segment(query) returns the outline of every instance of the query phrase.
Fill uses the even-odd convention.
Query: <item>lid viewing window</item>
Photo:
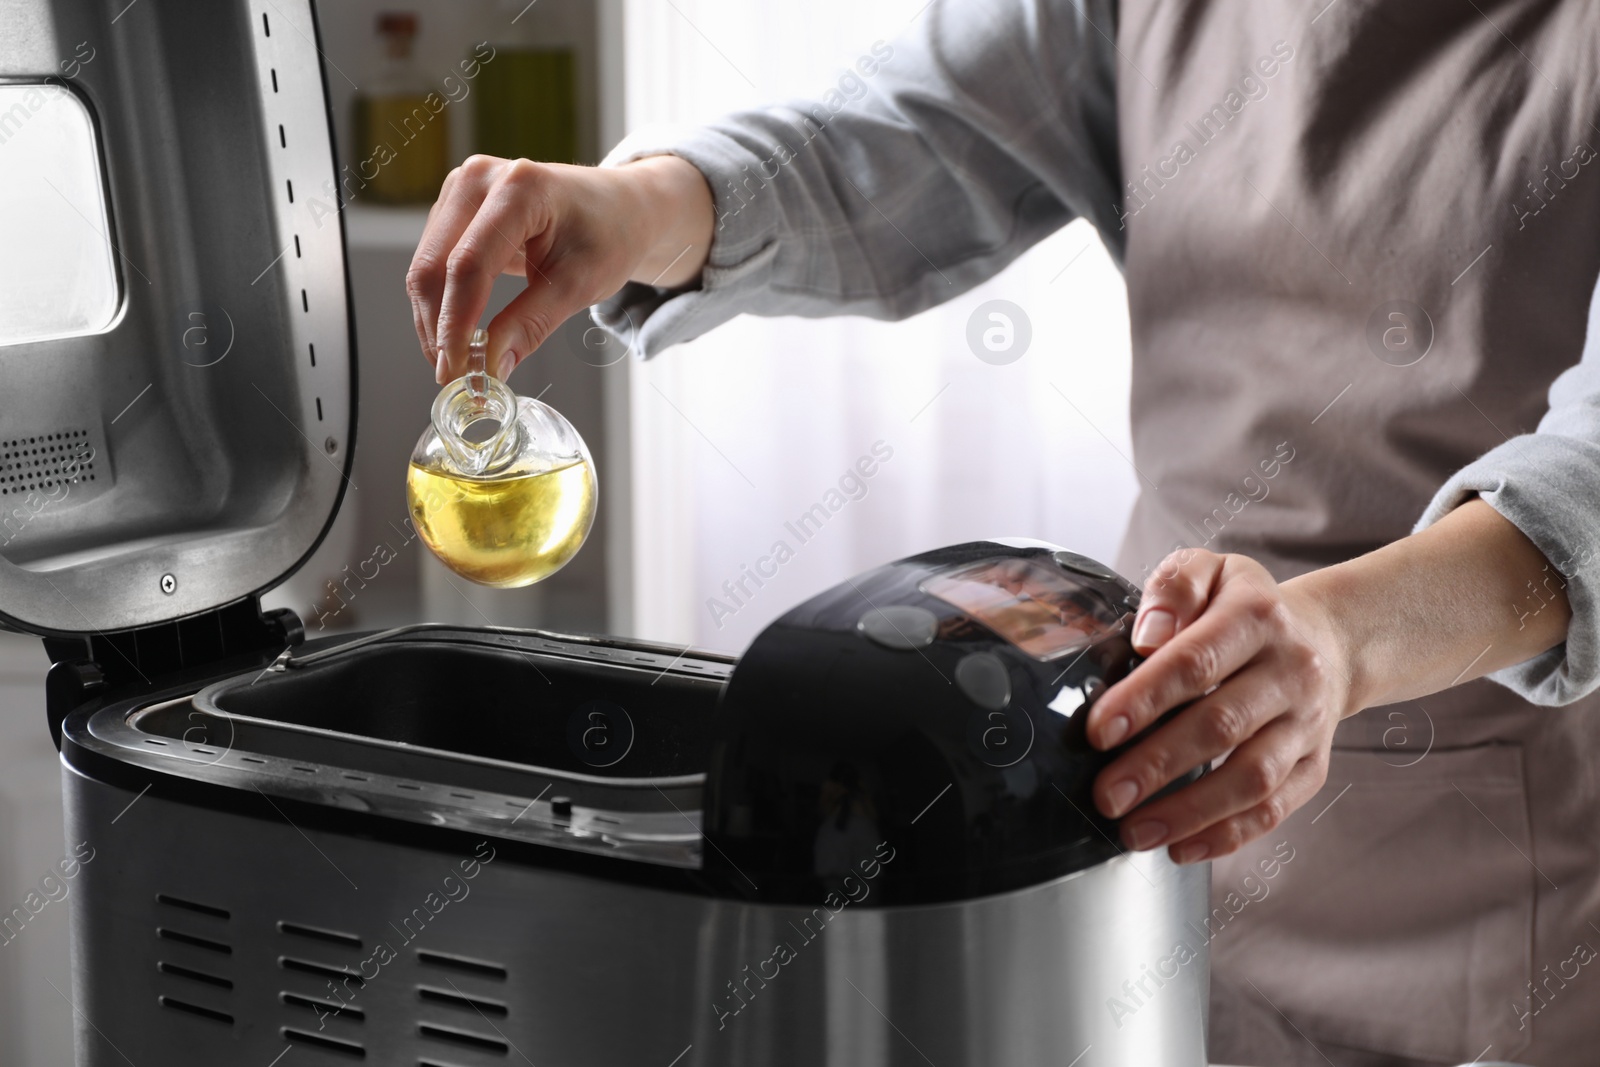
[[[929,578],[921,586],[923,591],[952,605],[1031,656],[1046,661],[1079,650],[1119,629],[1122,614],[1098,593],[1072,579],[1058,568],[1030,558],[999,557],[960,566]]]
[[[112,324],[121,299],[99,149],[93,119],[79,95],[56,83],[0,84],[0,233],[5,234],[6,255],[0,258],[0,345],[96,333]]]

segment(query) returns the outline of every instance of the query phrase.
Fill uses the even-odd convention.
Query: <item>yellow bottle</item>
[[[389,12],[378,15],[377,28],[384,41],[385,63],[353,99],[355,165],[348,169],[361,177],[355,191],[362,199],[385,204],[432,204],[449,169],[449,117],[443,99],[412,62],[411,49],[418,30],[418,16],[409,12]]]
[[[577,553],[591,529],[596,508],[598,482],[584,440],[562,415],[536,399],[515,396],[507,386],[482,372],[486,335],[479,329],[472,339],[469,374],[444,387],[433,406],[431,423],[413,452],[407,477],[408,502],[416,530],[437,557],[458,574],[480,584],[504,588],[527,586],[559,570]]]

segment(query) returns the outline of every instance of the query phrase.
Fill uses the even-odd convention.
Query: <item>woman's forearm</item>
[[[1339,608],[1322,611],[1333,631],[1341,635],[1350,685],[1348,715],[1366,707],[1419,698],[1532,658],[1563,642],[1571,614],[1561,575],[1525,535],[1484,501],[1471,499],[1429,528],[1351,561],[1302,576],[1284,584],[1285,597]]]
[[[638,217],[648,222],[648,250],[629,280],[671,289],[689,286],[698,279],[707,260],[714,231],[715,208],[710,186],[698,168],[677,156],[665,155],[644,158],[618,169],[628,177],[639,199]]]

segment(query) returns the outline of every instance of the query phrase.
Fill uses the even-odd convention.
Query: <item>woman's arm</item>
[[[1285,583],[1285,590],[1324,605],[1339,605],[1331,621],[1346,649],[1360,649],[1348,666],[1353,710],[1418,698],[1536,657],[1564,641],[1571,615],[1563,578],[1522,531],[1481,500],[1471,500],[1421,532],[1349,562],[1317,571]]]
[[[489,323],[490,370],[502,379],[566,319],[636,278],[665,286],[685,284],[697,276],[707,257],[714,221],[711,193],[699,171],[680,159],[659,156],[616,171],[477,155],[448,174],[415,252],[406,282],[421,347],[441,384],[465,373],[466,342],[486,308],[495,279],[503,273],[527,277],[527,288]]]
[[[1365,707],[1420,697],[1537,656],[1564,641],[1571,614],[1562,580],[1531,540],[1485,502],[1472,499],[1420,532],[1359,558],[1279,584],[1258,564],[1244,557],[1184,549],[1168,559],[1149,582],[1134,628],[1133,643],[1149,659],[1102,697],[1090,716],[1091,741],[1107,749],[1149,725],[1168,709],[1194,701],[1170,722],[1114,761],[1096,780],[1096,803],[1106,815],[1119,818],[1193,766],[1232,753],[1213,775],[1127,815],[1122,830],[1125,843],[1138,850],[1168,845],[1176,862],[1192,862],[1224,855],[1273,828],[1314,794],[1324,782],[1334,727]]]
[[[643,200],[642,216],[655,222],[649,238],[643,245],[645,254],[628,281],[673,290],[694,284],[699,279],[708,258],[714,234],[714,198],[704,177],[698,169],[677,156],[663,155],[641,159],[629,165],[626,174],[636,182]]]
[[[865,46],[856,64],[817,96],[733,114],[697,130],[637,131],[607,157],[612,165],[659,153],[679,155],[705,174],[716,200],[716,233],[706,271],[694,291],[670,294],[636,283],[597,310],[596,319],[648,355],[704,332],[739,314],[903,318],[951,299],[997,273],[1029,247],[1079,216],[1094,222],[1115,258],[1121,254],[1114,0],[933,0],[901,37]]]
[[[529,288],[489,324],[491,355],[523,359],[569,315],[615,294],[599,311],[600,322],[648,355],[742,314],[906,316],[954,297],[1001,270],[1030,246],[1078,216],[1090,218],[1120,253],[1115,97],[1115,0],[933,0],[899,39],[866,45],[853,66],[813,98],[734,114],[704,128],[632,135],[597,169],[475,157],[450,175],[434,208],[407,279],[419,337],[441,380],[462,372],[467,338],[485,309],[494,279],[501,273],[525,274]]]

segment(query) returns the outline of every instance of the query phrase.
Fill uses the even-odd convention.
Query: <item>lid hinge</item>
[[[252,596],[203,614],[147,627],[69,637],[45,637],[44,644],[52,663],[46,679],[46,704],[52,738],[59,750],[61,723],[69,712],[98,693],[129,687],[151,686],[168,677],[243,656],[265,653],[276,655],[304,641],[304,630],[300,618],[289,608],[262,611],[258,598]]]

